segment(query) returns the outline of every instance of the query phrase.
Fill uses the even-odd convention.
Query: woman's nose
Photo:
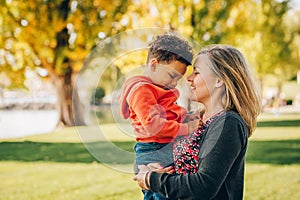
[[[193,78],[192,79],[192,74],[187,77],[187,81],[192,82]]]

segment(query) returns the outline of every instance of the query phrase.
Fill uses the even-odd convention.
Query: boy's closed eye
[[[170,78],[174,79],[174,78],[178,77],[176,76],[178,75],[169,73]]]

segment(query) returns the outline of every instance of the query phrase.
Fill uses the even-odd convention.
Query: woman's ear
[[[158,60],[155,58],[151,58],[149,62],[150,69],[153,71],[155,71],[158,64]]]
[[[221,87],[224,83],[223,80],[222,80],[218,78],[217,79],[215,85],[216,89],[217,88]]]

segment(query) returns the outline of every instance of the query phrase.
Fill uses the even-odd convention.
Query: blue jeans
[[[163,166],[168,166],[173,164],[173,158],[172,151],[173,143],[156,143],[158,142],[145,143],[137,142],[134,147],[134,149],[136,156],[136,164],[139,165],[146,165],[150,163],[159,163]]]
[[[135,167],[135,172],[138,173],[138,170],[137,165],[146,165],[150,163],[160,163],[160,165],[164,166],[168,166],[173,165],[173,159],[172,150],[173,144],[171,143],[162,144],[157,142],[145,143],[144,143],[139,142],[135,144],[134,149],[136,156],[135,164],[134,169]],[[142,191],[144,195],[144,200],[167,200],[167,198],[160,194],[156,193],[154,193],[151,191],[142,190]]]
[[[167,200],[167,198],[160,194],[156,193],[154,193],[151,191],[142,190],[142,191],[144,195],[144,200]]]

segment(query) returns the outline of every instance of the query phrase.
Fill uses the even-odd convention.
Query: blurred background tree
[[[91,100],[91,104],[98,105],[100,105],[102,102],[103,98],[105,95],[105,90],[101,87],[97,87],[93,93],[92,94]]]
[[[270,0],[265,0],[261,2],[259,10],[261,10],[261,20],[258,25],[258,29],[256,32],[257,36],[259,39],[259,48],[256,54],[255,59],[255,64],[259,78],[263,82],[263,77],[267,74],[271,74],[276,76],[278,81],[278,88],[281,88],[281,84],[285,81],[289,80],[293,77],[295,77],[299,68],[299,58],[295,57],[292,52],[296,50],[294,42],[297,35],[299,36],[300,28],[298,24],[298,31],[288,31],[288,24],[287,20],[289,8],[288,1],[277,2],[273,2]]]
[[[125,30],[125,26],[122,26],[119,22],[127,7],[127,0],[122,0],[110,2],[103,0],[82,1],[70,0],[37,0],[19,1],[7,0],[1,2],[0,14],[1,32],[0,42],[2,55],[1,72],[3,68],[6,72],[16,71],[22,77],[24,69],[27,67],[33,68],[40,67],[47,69],[51,81],[57,91],[58,97],[59,109],[61,114],[60,121],[65,125],[74,125],[74,120],[76,120],[77,125],[84,124],[81,114],[73,115],[73,112],[80,113],[81,108],[74,83],[76,74],[80,69],[84,60],[90,52],[92,48],[96,46],[99,41],[109,36]],[[14,82],[20,78],[13,78]],[[10,73],[7,74],[10,78]]]
[[[24,71],[26,67],[34,68],[38,67],[47,69],[50,79],[57,91],[61,114],[61,122],[66,125],[74,125],[74,120],[79,124],[84,124],[80,114],[74,119],[73,111],[80,113],[80,105],[74,83],[75,78],[89,52],[102,41],[122,31],[146,27],[159,27],[174,30],[196,41],[202,46],[214,43],[224,43],[234,45],[243,51],[259,78],[261,84],[265,84],[266,75],[271,74],[277,78],[279,87],[281,82],[295,78],[300,66],[300,30],[299,11],[293,9],[293,0],[263,0],[259,1],[251,0],[171,0],[167,1],[149,0],[115,0],[111,1],[99,0],[84,1],[80,0],[30,0],[22,2],[11,0],[2,1],[0,9],[0,23],[1,27],[0,44],[0,70],[15,83],[14,87],[21,85],[24,79]],[[129,56],[116,64],[114,73],[108,71],[105,77],[105,94],[109,94],[111,89],[109,85],[116,79],[111,74],[118,74],[118,78],[125,67],[133,63],[145,64],[143,56]],[[75,103],[72,107],[72,96]]]
[[[299,11],[292,9],[294,1],[288,0],[264,0],[260,1],[238,0],[216,0],[212,1],[208,0],[156,1],[139,0],[141,1],[135,1],[135,6],[128,8],[127,15],[131,16],[131,23],[134,28],[142,26],[157,26],[176,30],[192,38],[203,46],[215,43],[225,43],[234,45],[243,50],[254,69],[263,85],[265,74],[273,74],[278,79],[282,81],[288,80],[295,76],[300,67],[299,51],[299,34],[300,30]]]

